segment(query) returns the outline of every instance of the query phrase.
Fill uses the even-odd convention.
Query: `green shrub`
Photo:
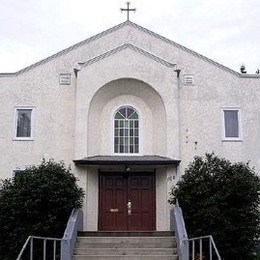
[[[248,163],[232,163],[228,160],[215,156],[215,154],[206,154],[206,157],[195,157],[193,162],[190,163],[183,176],[171,193],[170,204],[177,198],[183,211],[186,226],[189,237],[195,237],[205,235],[212,235],[222,255],[226,259],[249,259],[251,252],[255,245],[255,239],[259,237],[260,209],[259,211],[260,193],[260,179],[250,167]]]
[[[25,241],[29,235],[55,237],[61,237],[65,229],[68,218],[73,208],[80,208],[82,205],[84,193],[82,189],[77,184],[77,180],[63,162],[54,162],[52,159],[47,161],[43,159],[41,164],[37,166],[31,166],[24,171],[18,174],[12,179],[2,180],[0,186],[0,259],[5,260],[16,259]]]

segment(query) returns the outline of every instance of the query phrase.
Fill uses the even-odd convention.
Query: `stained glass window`
[[[20,139],[27,140],[32,139],[32,124],[33,108],[16,108],[15,123],[15,132],[14,139]]]

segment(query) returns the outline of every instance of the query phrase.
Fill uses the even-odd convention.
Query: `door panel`
[[[126,187],[126,179],[121,175],[114,175],[112,176],[107,174],[105,175],[101,175],[100,182],[100,206],[99,204],[101,216],[99,220],[100,229],[109,231],[112,230],[127,230],[127,224],[124,220],[126,217],[126,213],[124,205],[126,204],[126,196],[127,192]]]
[[[99,230],[111,230],[115,231],[122,230],[144,230],[155,230],[155,182],[154,173],[135,173],[128,175],[121,173],[100,173],[100,187],[99,216]],[[126,204],[130,201],[130,211]]]
[[[129,218],[129,230],[155,230],[155,205],[154,178],[154,174],[141,174],[136,176],[130,176],[129,181],[129,185],[128,190],[129,188],[128,196],[132,203],[132,214]]]

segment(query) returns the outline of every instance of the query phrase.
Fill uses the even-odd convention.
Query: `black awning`
[[[165,157],[156,155],[134,156],[105,156],[100,155],[96,156],[86,157],[85,158],[77,160],[73,160],[76,165],[78,166],[82,165],[83,166],[88,166],[113,165],[146,165],[163,166],[178,165],[180,162],[180,160],[172,159],[168,157]]]

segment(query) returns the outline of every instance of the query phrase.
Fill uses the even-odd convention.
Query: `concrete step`
[[[175,248],[77,248],[73,251],[75,255],[124,255],[152,255],[172,255],[177,253]]]
[[[89,255],[82,255],[80,256],[73,256],[73,260],[113,260],[178,260],[178,256],[176,255],[167,255],[169,256],[161,255],[148,255],[136,256],[130,255],[124,256],[110,255],[105,256]]]
[[[73,260],[96,259],[112,260],[123,259],[130,259],[137,260],[141,259],[148,260],[174,260],[178,259],[177,253],[176,240],[172,232],[81,232],[77,238],[77,241],[74,250]]]
[[[120,247],[118,244],[117,247],[124,248],[171,248],[176,247],[176,243],[175,239],[169,241],[165,240],[162,243],[162,240],[158,241],[159,242],[155,241],[153,243],[147,242],[141,242],[143,243],[138,242],[124,243],[120,243]],[[111,242],[104,242],[102,243],[97,241],[93,242],[89,241],[82,242],[82,241],[76,243],[75,248],[111,248],[115,247],[115,243]]]
[[[77,237],[77,244],[97,244],[101,245],[111,243],[116,244],[120,244],[125,246],[129,245],[142,244],[150,244],[150,245],[158,247],[159,244],[167,246],[167,247],[176,245],[176,242],[175,237]]]
[[[112,231],[114,232],[108,231],[81,231],[77,233],[79,237],[83,236],[84,237],[93,237],[91,236],[98,237],[103,237],[107,236],[111,237],[138,237],[136,236],[145,237],[165,237],[169,236],[172,237],[176,234],[172,231]]]

